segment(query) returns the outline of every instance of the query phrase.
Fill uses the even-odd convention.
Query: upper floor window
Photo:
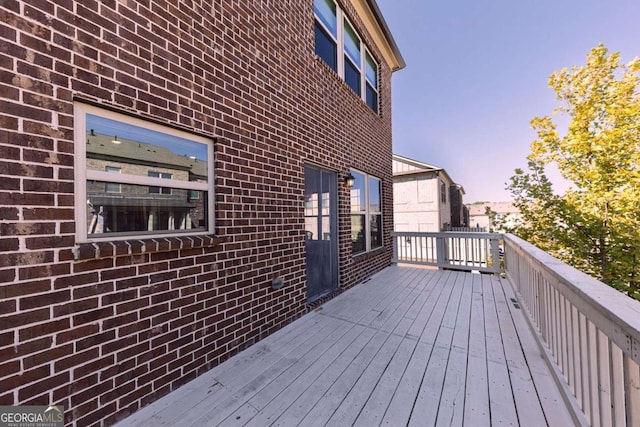
[[[445,182],[441,181],[440,184],[440,190],[441,202],[443,203],[447,203],[447,187]]]
[[[150,194],[164,194],[171,195],[171,188],[163,187],[152,186],[148,188]],[[172,179],[172,174],[168,173],[152,171],[148,171],[148,176],[153,177],[167,179]]]
[[[315,37],[315,52],[321,58],[344,79],[348,86],[375,112],[379,112],[378,64],[368,50],[360,37],[344,13],[333,0],[314,0],[315,21],[314,25]]]
[[[121,185],[117,183],[116,183],[109,182],[105,183],[105,192],[120,193],[121,191]],[[105,170],[106,172],[115,173],[119,173],[121,172],[121,168],[117,167],[109,166],[105,166]]]
[[[77,103],[75,107],[76,185],[76,225],[78,242],[165,236],[183,233],[213,233],[213,196],[210,185],[213,181],[213,148],[211,140],[182,131],[84,104]]]
[[[382,246],[383,242],[382,226],[381,179],[353,170],[351,172],[355,179],[354,185],[351,188],[351,223],[352,245],[352,253],[355,254],[371,250]]]

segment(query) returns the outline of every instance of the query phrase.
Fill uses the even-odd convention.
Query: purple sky
[[[376,0],[408,65],[393,75],[393,121],[394,153],[445,168],[455,181],[466,189],[465,202],[509,200],[511,195],[504,188],[516,167],[525,167],[530,142],[536,137],[528,124],[533,117],[551,114],[557,104],[554,93],[547,86],[548,77],[555,70],[585,63],[587,52],[601,42],[612,52],[620,52],[624,64],[640,54],[640,0],[381,0]]]

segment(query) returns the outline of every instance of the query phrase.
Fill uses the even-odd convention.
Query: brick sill
[[[208,248],[217,247],[222,243],[223,239],[214,235],[203,235],[201,236],[188,236],[126,240],[120,241],[88,243],[84,243],[76,244],[73,250],[75,261],[81,261],[128,255],[137,255],[187,249]]]

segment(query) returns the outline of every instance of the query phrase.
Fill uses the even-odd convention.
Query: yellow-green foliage
[[[621,66],[619,53],[610,54],[602,44],[589,51],[586,65],[554,72],[549,79],[549,85],[555,92],[560,105],[553,114],[567,114],[570,120],[566,133],[560,135],[551,117],[536,117],[530,122],[538,137],[531,145],[528,171],[517,170],[508,187],[514,196],[515,204],[521,211],[524,221],[513,231],[563,260],[640,300],[640,160],[640,98],[639,85],[640,57]],[[545,166],[555,162],[562,176],[573,185],[563,196],[555,195],[545,173]]]

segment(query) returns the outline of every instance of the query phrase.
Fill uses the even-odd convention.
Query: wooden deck
[[[534,340],[508,282],[496,276],[395,266],[388,268],[184,386],[127,418],[117,426],[263,426],[272,425],[337,426],[416,425],[486,426],[491,425],[570,426],[574,423]]]

